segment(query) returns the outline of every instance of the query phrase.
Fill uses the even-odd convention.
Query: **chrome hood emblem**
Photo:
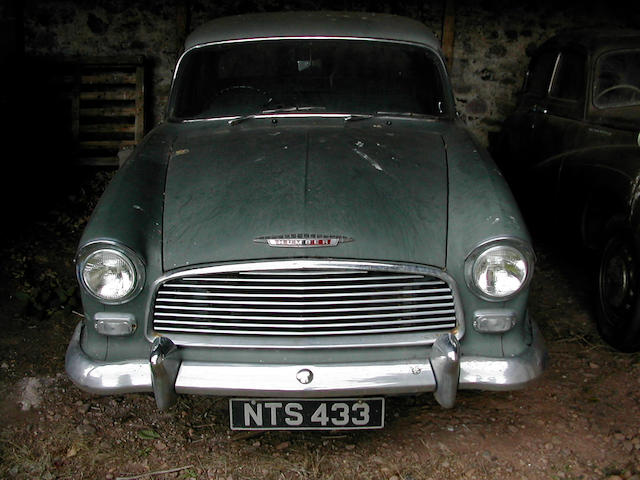
[[[286,235],[262,236],[254,238],[254,243],[265,243],[272,247],[295,248],[332,247],[334,247],[341,243],[353,242],[353,239],[349,237],[338,235],[310,234],[284,234]]]

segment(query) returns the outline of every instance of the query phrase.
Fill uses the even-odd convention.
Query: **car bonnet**
[[[163,262],[165,270],[204,264],[273,258],[322,257],[410,262],[441,267],[445,265],[447,225],[447,169],[446,154],[441,136],[424,129],[419,133],[369,122],[336,126],[273,126],[269,120],[256,120],[240,125],[189,125],[175,142],[167,173],[163,225]],[[350,239],[333,246],[310,248],[275,248],[258,237],[274,237],[293,234],[325,235]]]

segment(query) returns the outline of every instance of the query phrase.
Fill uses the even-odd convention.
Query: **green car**
[[[66,356],[66,372],[81,389],[100,394],[153,392],[159,408],[171,407],[178,394],[229,396],[230,426],[234,429],[346,429],[383,427],[386,396],[432,392],[443,407],[453,407],[458,389],[503,390],[521,388],[542,374],[547,356],[544,342],[527,309],[528,289],[535,265],[529,235],[511,193],[495,165],[458,120],[443,57],[433,34],[420,22],[388,15],[335,12],[293,12],[229,17],[209,22],[191,34],[176,69],[168,109],[168,121],[149,133],[107,188],[81,239],[76,261],[85,314],[72,339]]]

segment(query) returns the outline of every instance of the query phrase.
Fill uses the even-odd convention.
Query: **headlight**
[[[133,252],[126,252],[127,249],[110,245],[89,245],[79,252],[77,265],[79,281],[89,293],[105,304],[117,304],[127,301],[137,294],[141,288],[143,283],[144,270],[141,262]]]
[[[465,268],[465,275],[468,286],[477,294],[484,299],[496,301],[502,301],[510,299],[523,289],[529,282],[533,272],[534,256],[530,247],[524,242],[514,239],[502,239],[493,241],[479,247],[470,254],[466,261]]]

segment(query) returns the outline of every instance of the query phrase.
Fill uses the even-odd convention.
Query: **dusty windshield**
[[[594,104],[600,108],[613,108],[640,105],[640,50],[628,50],[604,54],[598,59],[594,84]]]
[[[442,115],[446,113],[446,99],[439,62],[431,51],[417,46],[387,42],[351,40],[299,40],[268,40],[230,43],[208,46],[192,50],[181,61],[172,94],[170,117],[178,119],[200,119],[249,115],[261,112],[290,111],[316,113],[374,114],[382,112],[409,113],[419,115]]]

